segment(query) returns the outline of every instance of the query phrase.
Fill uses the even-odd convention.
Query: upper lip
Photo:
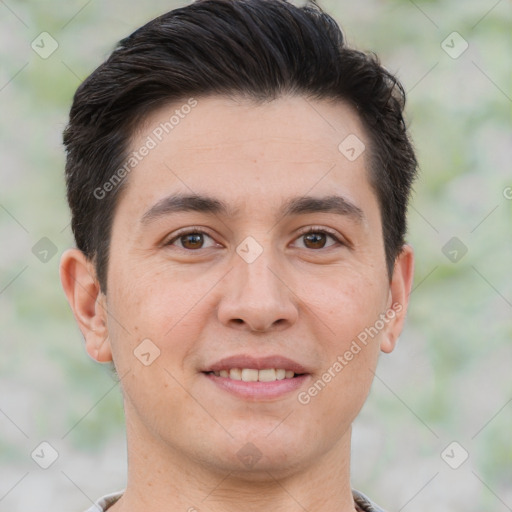
[[[214,371],[229,370],[234,368],[245,369],[255,369],[259,370],[272,368],[277,369],[283,369],[292,371],[297,374],[309,373],[306,368],[297,362],[285,357],[277,355],[271,355],[263,357],[256,357],[246,354],[241,354],[228,357],[221,359],[209,366],[204,370],[205,372]]]

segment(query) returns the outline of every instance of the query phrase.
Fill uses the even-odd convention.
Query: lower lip
[[[243,399],[256,400],[266,400],[278,398],[297,390],[305,383],[309,376],[308,374],[301,375],[290,379],[285,379],[268,382],[248,382],[222,377],[207,373],[202,373],[213,383],[222,389]]]

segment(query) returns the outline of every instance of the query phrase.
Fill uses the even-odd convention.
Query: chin
[[[231,477],[242,482],[258,482],[265,483],[289,477],[298,472],[303,468],[305,469],[310,466],[309,459],[306,454],[299,452],[299,456],[296,450],[291,458],[289,453],[283,453],[280,449],[271,454],[267,449],[266,455],[262,455],[259,459],[255,458],[253,462],[228,459],[222,465],[222,471],[231,473]]]
[[[307,467],[313,458],[311,439],[299,439],[296,430],[293,434],[286,429],[279,433],[268,428],[260,430],[257,434],[249,435],[235,435],[233,440],[216,454],[211,453],[211,462],[224,472],[228,471],[241,480],[256,482],[264,482],[275,479],[285,477],[294,473],[301,467]],[[222,443],[214,443],[218,447],[222,447]]]

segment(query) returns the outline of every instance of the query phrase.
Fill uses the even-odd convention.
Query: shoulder
[[[122,490],[104,496],[99,499],[88,509],[84,512],[105,512],[111,506],[120,499],[124,491]],[[352,490],[354,501],[363,512],[386,512],[374,503],[366,496],[360,492],[355,490]]]
[[[99,499],[88,509],[84,512],[104,512],[115,503],[120,499],[124,491],[125,490],[121,490],[104,496]]]
[[[363,512],[385,512],[384,510],[374,503],[366,496],[362,493],[356,490],[352,490],[353,497],[355,502],[359,509]]]

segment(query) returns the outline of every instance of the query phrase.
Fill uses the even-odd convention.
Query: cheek
[[[386,306],[389,287],[385,281],[376,275],[364,275],[352,269],[342,269],[338,272],[331,269],[328,276],[318,276],[300,284],[299,292],[301,300],[306,307],[304,312],[313,322],[310,327],[316,330],[321,329],[324,336],[337,348],[341,348],[355,338],[365,329],[373,325]],[[308,309],[312,314],[308,313]]]
[[[189,348],[187,340],[193,340],[198,338],[207,317],[201,298],[212,285],[206,277],[195,277],[192,282],[184,282],[173,275],[172,279],[155,269],[145,272],[141,264],[136,270],[112,273],[112,281],[116,285],[111,287],[107,302],[109,313],[109,332],[116,364],[128,368],[134,365],[138,368],[138,362],[134,357],[142,343],[146,344],[150,351],[158,353],[159,362],[167,361],[170,357],[176,362],[180,362]]]
[[[185,390],[189,387],[189,375],[184,372],[183,366],[189,352],[194,348],[193,341],[199,338],[202,329],[201,318],[204,313],[201,309],[201,304],[194,306],[200,300],[193,294],[176,294],[176,288],[183,290],[183,284],[173,285],[169,282],[148,273],[136,275],[127,273],[131,280],[123,280],[119,273],[116,277],[116,287],[111,287],[112,292],[109,304],[109,334],[111,341],[114,361],[119,375],[122,379],[123,393],[130,406],[138,411],[137,416],[152,418],[155,410],[173,409],[176,418],[186,414],[186,410],[191,407],[191,398]]]
[[[385,311],[388,287],[386,282],[377,276],[363,276],[355,272],[346,271],[337,274],[329,280],[314,280],[303,286],[302,296],[310,312],[307,317],[311,322],[310,326],[318,344],[318,352],[322,361],[322,368],[304,397],[304,402],[311,400],[313,408],[317,407],[319,415],[328,410],[331,417],[343,424],[349,415],[356,415],[368,394],[380,351],[380,342],[382,331],[373,329],[381,313]]]

